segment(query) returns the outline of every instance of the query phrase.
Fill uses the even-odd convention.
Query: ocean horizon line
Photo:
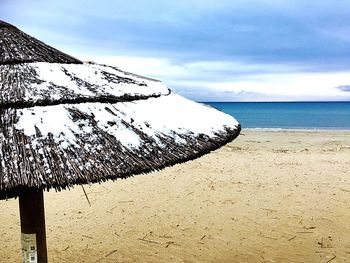
[[[195,102],[202,103],[350,103],[350,100],[338,100],[336,101],[327,100],[323,101],[197,101]]]
[[[350,132],[350,128],[327,127],[315,128],[270,128],[266,128],[258,127],[250,128],[252,127],[246,128],[242,127],[242,132],[247,131],[258,131],[277,132]]]

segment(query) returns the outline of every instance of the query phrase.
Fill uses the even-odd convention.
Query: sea
[[[350,102],[203,102],[206,104],[235,117],[243,128],[260,129],[289,129],[326,130],[350,130]]]

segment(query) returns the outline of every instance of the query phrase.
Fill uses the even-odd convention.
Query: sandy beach
[[[350,132],[330,131],[265,131],[243,130],[242,135],[233,142],[214,152],[199,159],[150,174],[98,185],[84,186],[91,204],[90,208],[80,185],[70,191],[45,193],[48,252],[49,262],[347,262],[350,257]],[[0,235],[1,241],[0,262],[20,262],[20,238],[18,200],[0,201]]]

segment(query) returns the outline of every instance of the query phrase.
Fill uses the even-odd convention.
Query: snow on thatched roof
[[[198,157],[233,140],[240,133],[240,126],[234,118],[209,107],[193,102],[173,93],[161,82],[122,71],[118,68],[91,63],[82,63],[32,38],[10,25],[0,23],[0,114],[0,199],[16,196],[26,187],[60,190],[78,184],[104,181],[108,179],[124,178],[138,174],[153,171]],[[29,55],[27,50],[37,50]],[[31,47],[27,49],[28,45],[41,48],[36,49]]]
[[[136,99],[144,99],[168,94],[171,92],[161,82],[146,78],[122,71],[117,68],[92,63],[78,64],[63,64],[38,62],[32,63],[10,64],[0,65],[0,72],[2,89],[0,91],[0,101],[2,108],[16,107],[22,108],[24,107],[54,105],[65,103],[70,103],[74,104],[86,102],[119,102],[132,101]]]

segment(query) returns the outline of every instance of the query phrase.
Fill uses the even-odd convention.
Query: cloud
[[[300,100],[350,100],[350,94],[339,88],[334,88],[342,85],[342,83],[350,82],[350,71],[324,72],[315,72],[309,71],[301,65],[267,64],[261,64],[247,63],[236,61],[211,61],[181,62],[172,60],[167,58],[143,57],[108,56],[88,57],[83,57],[84,60],[91,60],[116,66],[124,70],[162,80],[171,88],[180,94],[192,99],[199,101],[256,101],[260,100],[269,101],[273,101],[280,100],[285,101]]]
[[[350,92],[350,85],[342,85],[337,87],[336,88],[344,92]]]
[[[303,72],[311,70],[307,65],[297,64],[293,65],[279,64],[259,63],[245,62],[237,60],[203,60],[191,61],[181,60],[164,57],[150,57],[128,56],[104,56],[82,55],[78,57],[84,60],[88,60],[114,65],[125,70],[162,79],[163,78],[178,80],[190,80],[196,78],[202,81],[218,81],[222,82],[234,79],[237,80],[244,79],[265,74],[278,73]]]
[[[262,98],[267,101],[277,100],[277,98],[272,95],[252,92],[241,91],[237,92],[233,91],[225,91],[221,92],[214,89],[208,89],[200,86],[195,88],[189,89],[182,87],[175,87],[175,92],[190,99],[201,102],[223,102],[228,101],[226,102],[237,101],[261,101]]]
[[[218,1],[183,0],[175,1],[135,0],[132,5],[124,1],[112,1],[102,0],[97,2],[91,0],[63,1],[45,1],[41,0],[33,2],[18,0],[1,6],[0,16],[6,18],[53,45],[75,52],[94,55],[110,55],[166,57],[173,59],[197,61],[214,60],[241,60],[256,63],[289,64],[306,63],[316,68],[323,67],[332,70],[336,67],[349,68],[350,60],[347,55],[350,51],[350,46],[343,40],[348,38],[346,21],[350,20],[350,15],[345,11],[350,9],[350,3],[332,3],[328,1],[309,1],[305,3],[294,1],[263,0],[237,1],[222,0]],[[329,33],[321,32],[318,28],[326,28]]]
[[[211,97],[216,100],[289,100],[318,99],[341,100],[350,99],[347,88],[334,88],[349,82],[350,62],[349,27],[346,22],[350,20],[350,2],[321,0],[317,1],[263,0],[236,1],[186,0],[171,1],[149,0],[134,0],[133,4],[119,0],[109,0],[46,1],[42,0],[32,1],[21,0],[6,1],[1,4],[0,17],[16,25],[28,33],[76,57],[115,65],[132,72],[160,79],[181,94],[199,100],[207,100]]]

